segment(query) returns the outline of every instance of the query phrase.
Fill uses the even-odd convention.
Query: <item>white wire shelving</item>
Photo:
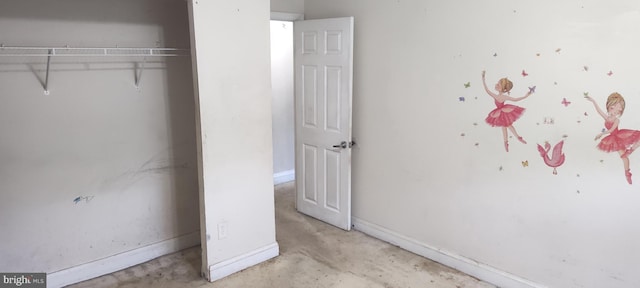
[[[183,56],[189,56],[189,50],[176,48],[146,48],[96,47],[87,48],[67,47],[34,47],[0,46],[0,57],[87,57],[85,56],[93,57],[114,56],[123,57],[160,57]]]
[[[178,48],[154,48],[132,47],[125,48],[119,47],[33,47],[5,46],[3,44],[0,48],[0,57],[46,57],[47,61],[45,78],[43,84],[45,96],[49,94],[48,88],[51,59],[54,57],[133,57],[142,58],[140,65],[136,65],[135,82],[135,86],[139,87],[140,80],[144,69],[144,63],[148,57],[173,57],[190,56],[190,50]]]

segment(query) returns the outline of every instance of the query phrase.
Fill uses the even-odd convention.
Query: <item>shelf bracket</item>
[[[144,57],[143,60],[143,62],[141,63],[136,62],[135,81],[135,87],[139,89],[140,80],[141,80],[142,73],[144,70],[144,65],[146,62],[146,57]]]
[[[49,79],[50,66],[51,58],[53,53],[53,49],[49,49],[48,51],[47,62],[45,78],[44,85],[44,93],[45,95],[49,95],[48,85]]]

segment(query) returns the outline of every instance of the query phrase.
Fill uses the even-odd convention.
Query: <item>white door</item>
[[[352,86],[353,27],[354,21],[353,17],[311,20],[294,22],[295,124],[295,172],[297,200],[296,207],[300,212],[346,230],[351,230],[351,151],[352,123],[351,118]]]

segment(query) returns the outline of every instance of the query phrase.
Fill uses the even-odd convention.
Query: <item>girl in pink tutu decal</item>
[[[501,127],[504,141],[504,146],[506,151],[509,152],[508,133],[507,129],[521,142],[525,144],[527,143],[517,132],[513,125],[513,124],[523,113],[525,109],[515,105],[505,103],[506,100],[516,102],[522,100],[530,96],[533,90],[531,89],[523,97],[511,97],[510,94],[513,84],[508,78],[502,78],[496,83],[495,88],[496,92],[491,91],[486,84],[485,77],[486,72],[482,70],[482,79],[484,88],[489,95],[493,98],[496,106],[488,115],[485,120],[487,123],[493,127]]]
[[[600,108],[593,98],[589,96],[584,97],[593,103],[597,112],[602,116],[605,121],[605,130],[596,136],[594,140],[602,139],[596,147],[605,152],[618,152],[624,164],[625,176],[628,183],[632,185],[632,181],[628,156],[640,145],[640,131],[627,129],[619,129],[619,117],[623,114],[625,107],[625,100],[619,93],[615,92],[608,96],[606,104],[607,114]]]

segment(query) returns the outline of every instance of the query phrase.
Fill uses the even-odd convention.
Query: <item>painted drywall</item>
[[[626,110],[621,119],[620,128],[640,129],[640,90],[636,84],[640,27],[640,4],[636,1],[601,2],[597,1],[556,2],[552,1],[368,1],[306,0],[305,19],[355,16],[354,85],[354,136],[358,144],[353,151],[353,212],[355,217],[417,243],[456,255],[547,287],[639,287],[640,281],[637,244],[640,240],[639,177],[640,153],[629,156],[634,183],[630,186],[626,181],[619,153],[606,153],[597,149],[594,138],[603,128],[604,121],[584,97],[587,92],[604,109],[607,96],[616,90],[626,97]],[[512,97],[524,96],[535,85],[535,93],[516,104],[527,110],[513,125],[528,144],[521,144],[515,137],[509,138],[509,152],[505,151],[501,129],[484,123],[487,115],[496,106],[483,87],[481,73],[487,71],[487,84],[491,91],[499,78],[508,77],[513,81]],[[566,160],[555,176],[537,151],[537,144],[555,144],[562,140]]]
[[[303,14],[304,12],[304,0],[270,0],[271,10],[273,12],[281,12],[294,13]]]
[[[269,4],[259,0],[193,1],[189,5],[196,98],[198,149],[200,191],[201,204],[204,208],[201,218],[204,248],[203,269],[210,281],[225,274],[216,272],[232,266],[234,272],[245,267],[235,267],[234,263],[245,261],[252,262],[253,256],[268,250],[270,257],[276,256],[278,252],[275,240],[275,227],[271,122],[271,92],[269,22],[270,15]]]
[[[142,62],[142,58],[120,58],[60,57],[52,59],[49,77],[49,95],[44,95],[41,81],[45,79],[46,57],[0,57],[0,202],[0,272],[55,272],[82,265],[198,232],[199,228],[195,123],[190,57],[184,57],[147,59],[139,87],[135,87],[135,62]],[[0,42],[6,46],[99,47],[166,47],[189,48],[187,4],[180,0],[104,1],[81,2],[64,0],[52,2],[26,0],[3,3],[0,12]]]
[[[272,112],[273,126],[272,130],[273,146],[273,165],[274,175],[285,173],[293,174],[294,164],[294,108],[293,104],[294,94],[293,89],[294,85],[293,80],[293,22],[285,21],[271,21],[270,26],[271,56],[271,78]]]

